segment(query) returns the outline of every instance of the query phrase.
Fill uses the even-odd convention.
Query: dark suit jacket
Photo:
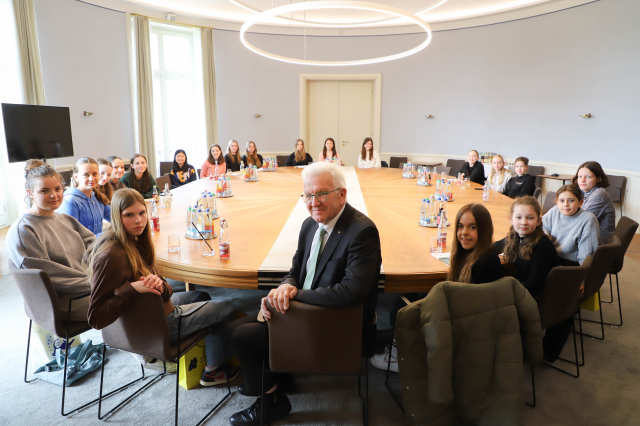
[[[295,297],[296,301],[320,306],[345,307],[364,305],[363,325],[371,325],[377,300],[377,289],[381,264],[381,253],[379,233],[374,223],[366,216],[352,207],[347,203],[342,214],[327,241],[316,269],[311,290],[301,290],[306,276],[306,264],[309,257],[313,238],[319,224],[310,217],[304,221],[299,235],[298,248],[293,258],[292,267],[288,275],[283,278],[282,283],[295,286],[300,290]]]

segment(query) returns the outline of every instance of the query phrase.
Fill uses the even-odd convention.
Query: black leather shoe
[[[279,374],[277,379],[278,387],[283,393],[288,394],[295,393],[296,385],[292,374],[286,373]],[[238,391],[241,395],[248,396],[258,396],[255,394],[249,394],[244,382],[238,386]]]
[[[286,395],[277,391],[264,396],[263,417],[263,424],[267,424],[281,419],[288,415],[291,411],[291,405],[289,400]],[[231,425],[236,426],[256,426],[260,425],[260,420],[261,398],[257,398],[255,402],[250,407],[231,416],[229,420]]]

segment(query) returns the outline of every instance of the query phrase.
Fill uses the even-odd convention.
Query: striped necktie
[[[310,266],[307,272],[303,286],[303,290],[310,290],[312,286],[313,280],[316,270],[317,264],[322,252],[322,248],[323,242],[327,232],[324,226],[320,226],[320,233],[319,238],[310,256]]]

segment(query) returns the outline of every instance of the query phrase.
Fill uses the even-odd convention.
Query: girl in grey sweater
[[[583,195],[578,185],[563,185],[556,194],[556,205],[542,217],[543,231],[555,239],[555,246],[562,265],[569,266],[576,266],[582,264],[586,257],[593,255],[598,246],[598,238],[599,228],[597,219],[593,214],[582,209]]]
[[[609,187],[609,181],[607,176],[598,162],[592,161],[581,164],[572,182],[580,187],[584,197],[583,210],[593,213],[596,217],[599,223],[599,244],[607,244],[615,232],[615,208],[611,197],[605,188]]]
[[[28,160],[26,167],[26,189],[30,204],[29,210],[12,224],[5,242],[8,258],[19,268],[44,270],[50,278],[58,295],[60,307],[66,320],[70,299],[81,293],[89,293],[91,290],[89,277],[82,267],[82,259],[87,247],[95,241],[95,236],[73,217],[54,212],[62,204],[63,196],[62,178],[53,168],[39,160]],[[90,299],[86,298],[72,301],[71,320],[86,320]]]

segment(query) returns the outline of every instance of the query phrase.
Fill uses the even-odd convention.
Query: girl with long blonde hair
[[[305,166],[313,162],[312,156],[306,152],[305,147],[304,141],[301,139],[296,139],[296,148],[294,152],[289,156],[284,166]]]
[[[500,155],[495,155],[492,160],[492,168],[487,179],[490,188],[498,192],[503,192],[505,187],[512,176],[511,172],[504,167],[504,158]]]
[[[263,163],[263,157],[258,153],[256,145],[253,141],[248,141],[245,147],[246,154],[241,158],[246,168],[249,165],[254,165],[258,168],[261,168]]]
[[[120,189],[114,193],[112,200],[113,214],[112,227],[100,236],[87,252],[83,263],[88,275],[92,277],[91,301],[88,314],[88,321],[92,328],[101,329],[115,322],[128,308],[128,304],[142,293],[150,293],[160,296],[167,316],[171,344],[176,344],[179,335],[185,337],[201,329],[217,325],[205,338],[207,358],[207,366],[201,378],[201,385],[208,386],[223,384],[237,376],[238,372],[236,368],[227,376],[225,364],[226,356],[223,350],[222,339],[222,326],[233,319],[233,308],[231,302],[226,300],[213,300],[183,305],[173,305],[171,298],[173,290],[161,276],[155,264],[155,251],[148,223],[148,214],[147,207],[141,195],[133,189]],[[180,328],[179,332],[178,325],[181,315]]]
[[[226,164],[226,169],[235,172],[240,171],[241,158],[239,148],[239,143],[235,140],[230,140],[227,145],[227,149],[224,157]]]

